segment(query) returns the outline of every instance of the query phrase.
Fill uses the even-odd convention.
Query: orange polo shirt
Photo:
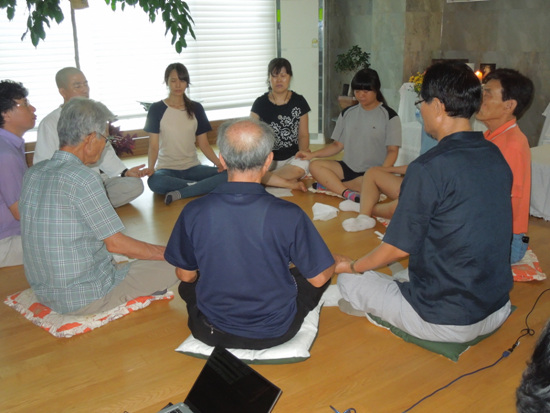
[[[529,210],[530,206],[531,178],[531,153],[527,138],[521,131],[517,125],[515,120],[511,120],[494,131],[485,131],[485,138],[498,146],[512,171],[513,175],[512,193],[513,233],[516,234],[526,233],[528,229]]]

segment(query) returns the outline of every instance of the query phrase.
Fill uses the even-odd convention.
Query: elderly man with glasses
[[[22,265],[22,251],[18,205],[24,173],[28,169],[25,158],[23,134],[34,127],[36,118],[35,109],[26,98],[29,93],[22,84],[8,80],[0,82],[0,267]]]
[[[28,282],[41,303],[60,313],[91,314],[109,310],[139,296],[163,293],[176,282],[175,270],[163,259],[165,247],[142,242],[122,234],[124,227],[108,198],[100,176],[86,165],[96,164],[106,145],[107,125],[113,115],[103,104],[86,98],[75,97],[63,107],[58,125],[60,149],[54,153],[52,159],[42,162],[30,168],[25,175],[20,199],[21,227],[25,272]],[[137,259],[131,263],[116,264],[112,254],[118,254]]]

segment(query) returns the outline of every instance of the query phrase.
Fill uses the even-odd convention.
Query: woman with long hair
[[[191,100],[186,96],[185,92],[190,83],[189,73],[184,65],[180,63],[172,63],[165,70],[164,80],[169,90],[168,98],[152,104],[148,111],[146,123],[144,129],[149,135],[148,169],[152,173],[148,179],[148,185],[153,192],[165,195],[165,201],[167,205],[176,200],[205,194],[213,190],[218,184],[227,181],[227,174],[223,169],[222,164],[210,145],[207,138],[207,132],[212,130],[204,109],[200,103]],[[198,158],[196,146],[200,148],[202,152],[215,166],[202,165]]]

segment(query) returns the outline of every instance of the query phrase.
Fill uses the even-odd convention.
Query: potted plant
[[[137,138],[137,134],[132,135],[128,134],[123,135],[119,127],[109,124],[109,135],[112,139],[111,144],[116,153],[119,157],[124,154],[133,155],[133,152],[135,145],[134,139]]]
[[[370,53],[362,51],[362,49],[357,45],[353,45],[347,52],[338,55],[334,66],[336,72],[342,72],[352,77],[358,70],[370,67]],[[343,95],[351,95],[352,92],[349,84],[344,84],[343,91]]]

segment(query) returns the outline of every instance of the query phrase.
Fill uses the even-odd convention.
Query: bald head
[[[226,122],[219,127],[217,143],[222,156],[229,172],[235,170],[243,172],[250,170],[260,170],[263,166],[267,158],[273,149],[274,141],[274,134],[271,128],[265,123],[253,118],[244,118]]]
[[[65,67],[57,72],[55,79],[60,93],[64,99],[64,104],[74,97],[82,97],[89,98],[89,88],[87,80],[82,71],[74,67]]]

